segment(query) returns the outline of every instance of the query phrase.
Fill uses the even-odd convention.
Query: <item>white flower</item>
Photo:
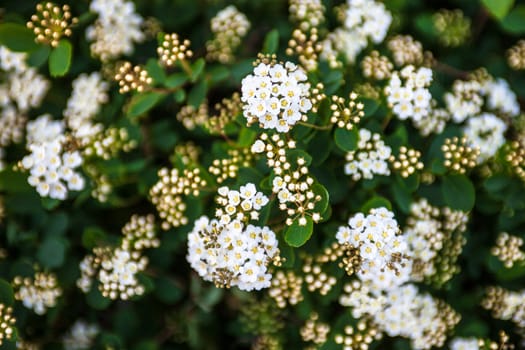
[[[498,150],[505,142],[504,132],[508,129],[505,123],[494,115],[489,113],[483,113],[483,114],[468,119],[464,131],[467,141],[470,145],[480,149],[480,153],[479,157],[480,161],[484,161],[495,155]]]
[[[345,164],[344,171],[346,175],[352,175],[352,178],[357,181],[362,178],[369,179],[373,178],[374,174],[383,175],[389,175],[390,173],[387,162],[391,152],[391,148],[388,146],[380,139],[379,134],[372,134],[368,129],[359,129],[358,149],[356,151],[348,152],[346,156],[347,163]]]

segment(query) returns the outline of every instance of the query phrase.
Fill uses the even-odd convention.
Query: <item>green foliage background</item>
[[[186,262],[186,234],[199,214],[213,214],[212,192],[192,201],[189,210],[190,225],[159,233],[161,247],[147,252],[150,260],[148,272],[140,277],[147,288],[146,294],[136,300],[111,302],[101,296],[96,287],[85,296],[76,286],[80,261],[97,243],[118,240],[121,228],[132,214],[156,213],[148,198],[148,190],[157,180],[157,169],[169,165],[175,144],[191,139],[204,149],[202,163],[205,167],[225,154],[225,143],[218,137],[211,137],[201,130],[189,133],[174,117],[184,104],[198,106],[206,96],[211,105],[239,89],[241,79],[252,71],[252,62],[261,50],[276,54],[279,59],[287,59],[284,51],[293,29],[288,17],[288,2],[281,0],[236,1],[134,0],[139,14],[156,18],[166,33],[174,32],[192,41],[194,77],[178,72],[167,75],[157,64],[155,38],[137,46],[130,62],[145,64],[157,87],[173,87],[185,80],[184,87],[176,93],[152,92],[130,96],[121,95],[114,85],[110,92],[110,102],[104,106],[98,118],[103,124],[123,126],[140,145],[136,150],[96,165],[118,185],[106,204],[89,197],[89,190],[73,194],[64,203],[42,198],[27,183],[25,174],[7,169],[0,173],[0,192],[4,198],[6,217],[0,227],[0,244],[9,254],[0,261],[0,301],[14,305],[18,329],[25,339],[45,344],[45,349],[61,349],[60,338],[78,318],[98,323],[103,331],[97,339],[97,348],[145,350],[164,349],[246,349],[254,339],[241,310],[261,294],[219,289],[197,277]],[[384,204],[390,205],[402,227],[413,198],[426,197],[435,205],[472,211],[463,252],[458,261],[462,271],[441,289],[426,287],[433,295],[444,300],[463,316],[454,335],[496,339],[499,329],[507,330],[514,340],[518,339],[510,322],[496,320],[479,305],[486,286],[497,285],[514,290],[525,288],[525,265],[506,270],[490,252],[498,233],[504,231],[525,236],[525,184],[504,171],[486,179],[474,173],[471,177],[444,175],[438,164],[432,169],[440,179],[431,185],[420,184],[419,178],[383,177],[362,181],[356,186],[342,172],[343,151],[353,146],[351,136],[296,127],[292,132],[312,159],[310,170],[329,193],[330,220],[314,226],[312,238],[301,248],[287,247],[278,231],[288,268],[294,266],[294,256],[302,252],[316,253],[332,241],[337,227],[353,213]],[[522,107],[525,96],[525,73],[510,70],[505,61],[505,51],[525,34],[525,3],[518,1],[462,0],[450,1],[393,0],[384,3],[395,17],[389,33],[411,34],[442,63],[454,68],[435,70],[432,93],[438,100],[462,72],[484,67],[494,76],[505,78],[519,97]],[[80,20],[71,37],[72,55],[69,62],[67,51],[50,54],[49,47],[33,46],[22,31],[0,29],[0,41],[30,52],[31,61],[44,75],[56,76],[42,106],[30,112],[32,118],[46,112],[60,117],[71,91],[71,83],[80,73],[101,70],[100,62],[90,57],[89,45],[84,36],[85,29],[95,18],[88,10],[89,1],[79,0],[69,4]],[[246,14],[252,25],[233,64],[203,63],[205,42],[211,37],[209,20],[230,2]],[[286,349],[302,348],[298,330],[313,309],[336,330],[351,320],[350,314],[337,303],[341,281],[326,297],[305,293],[305,300],[296,307],[274,316],[285,325],[281,333]],[[14,300],[8,283],[16,276],[32,276],[34,263],[56,273],[64,292],[57,306],[39,317]],[[408,123],[392,120],[384,132],[386,142],[393,147],[405,144],[424,151],[426,167],[434,163],[444,138],[461,133],[453,124],[440,135],[423,138]],[[472,21],[473,36],[460,48],[447,48],[440,45],[430,17],[441,8],[461,8]],[[322,63],[319,72],[312,72],[312,79],[323,82],[329,93],[348,94],[362,79],[358,65],[332,70]],[[3,0],[2,26],[11,23],[24,24],[34,11],[36,2]],[[385,102],[365,100],[365,117],[360,125],[379,132],[388,113]],[[242,169],[232,185],[241,185],[249,181],[259,184],[267,175],[265,164],[259,164],[256,168]],[[242,127],[231,132],[239,146],[250,145],[259,129]],[[386,339],[371,348],[384,349],[409,349],[408,340]],[[12,145],[7,150],[7,164],[13,164],[25,154],[24,145]],[[330,9],[341,2],[325,0],[327,28],[336,27],[335,14]],[[261,324],[271,327],[276,321],[266,314]],[[332,342],[328,342],[322,349],[339,348]],[[344,271],[340,269],[332,272],[341,280]],[[15,343],[8,343],[2,348],[13,349]],[[369,47],[359,57],[371,51]]]

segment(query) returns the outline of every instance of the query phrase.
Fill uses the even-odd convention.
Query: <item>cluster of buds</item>
[[[208,111],[208,104],[206,99],[198,106],[200,107],[196,108],[192,105],[187,105],[183,106],[177,114],[176,119],[183,124],[186,129],[190,130],[194,130],[198,126],[202,126],[206,124],[209,118]]]
[[[226,125],[234,121],[237,116],[241,113],[242,109],[242,104],[239,92],[234,92],[231,97],[227,98],[223,98],[221,102],[215,104],[214,108],[216,112],[214,115],[209,118],[205,124],[206,128],[213,134],[220,134],[224,132]]]
[[[31,21],[27,23],[27,27],[33,30],[36,37],[34,41],[50,45],[53,47],[57,47],[61,38],[65,36],[68,37],[72,35],[71,27],[77,23],[79,20],[71,15],[70,8],[67,4],[59,6],[51,2],[44,2],[38,4],[36,8],[37,13],[31,16]]]
[[[150,215],[144,216],[133,215],[130,220],[122,229],[123,238],[120,246],[114,248],[107,246],[93,248],[93,255],[87,255],[80,263],[81,276],[77,281],[77,286],[85,293],[90,292],[95,278],[99,281],[99,289],[103,296],[113,300],[117,299],[126,300],[134,296],[140,296],[146,290],[137,278],[137,274],[145,270],[148,263],[148,258],[142,254],[144,249],[159,247],[160,243],[155,233],[154,216]]]
[[[323,264],[318,262],[312,256],[307,256],[304,261],[303,265],[302,270],[304,274],[304,280],[307,288],[309,292],[313,292],[318,291],[323,296],[329,293],[332,288],[334,287],[338,280],[333,276],[328,275],[327,273],[323,271]]]
[[[485,298],[481,302],[482,307],[491,311],[494,318],[504,320],[511,320],[519,328],[525,328],[525,290],[517,291],[519,292],[510,291],[498,286],[487,287]]]
[[[355,349],[364,350],[368,350],[370,345],[374,340],[378,340],[382,338],[382,334],[376,325],[368,319],[360,319],[355,326],[348,325],[344,327],[344,334],[339,334],[335,335],[335,340],[336,344],[343,345],[343,350],[351,350]]]
[[[252,163],[253,159],[253,155],[249,148],[242,148],[240,149],[228,149],[228,158],[219,159],[215,159],[210,166],[208,170],[211,174],[215,176],[218,184],[220,184],[228,179],[236,179],[239,169],[245,167],[250,167]]]
[[[292,0],[289,7],[291,20],[297,24],[292,34],[292,38],[289,40],[286,54],[291,56],[297,54],[300,65],[307,71],[311,71],[316,69],[318,64],[318,58],[319,54],[322,50],[322,44],[319,42],[318,27],[324,20],[324,7],[320,0]]]
[[[13,335],[16,319],[12,316],[13,309],[3,304],[0,304],[0,345],[2,345],[3,341],[11,339]]]
[[[114,77],[115,81],[117,81],[119,85],[119,92],[122,94],[132,91],[142,92],[150,86],[153,81],[146,70],[140,66],[134,66],[129,62],[126,61],[121,64],[118,69]]]
[[[238,48],[241,43],[241,39],[246,35],[250,27],[250,23],[245,15],[237,10],[236,6],[230,5],[218,13],[211,21],[211,29],[214,35],[214,39],[206,43],[207,54],[207,58],[222,63],[231,63],[234,58],[234,51]]]
[[[287,304],[295,305],[303,300],[302,290],[303,278],[298,276],[292,271],[278,271],[273,277],[270,288],[268,292],[269,296],[273,298],[279,308],[285,308]]]
[[[449,47],[458,47],[465,43],[470,36],[471,27],[471,23],[470,19],[464,16],[463,12],[459,9],[452,10],[442,9],[433,15],[433,24],[438,34],[437,36],[442,45]]]
[[[505,232],[501,232],[497,238],[496,242],[496,246],[492,247],[491,252],[496,257],[503,262],[506,268],[512,268],[516,262],[521,262],[525,261],[525,253],[520,249],[523,244],[523,239],[517,236],[511,235]]]
[[[331,113],[330,122],[335,125],[339,128],[343,128],[348,130],[352,130],[360,121],[364,116],[364,104],[357,101],[358,95],[354,92],[349,93],[349,101],[347,102],[345,98],[339,96],[333,95],[330,107]]]
[[[364,57],[361,63],[361,66],[364,77],[371,78],[377,80],[383,80],[388,78],[392,75],[393,65],[391,61],[385,56],[381,55],[378,51],[374,50],[368,55]]]
[[[523,181],[525,182],[525,148],[521,145],[519,141],[514,141],[505,147],[506,152],[505,157],[506,162],[510,165],[513,173],[517,176]]]
[[[100,169],[96,165],[92,164],[87,164],[84,169],[89,177],[92,181],[92,187],[91,196],[99,201],[103,203],[107,201],[109,194],[112,192],[113,186],[109,179],[107,175],[102,173]]]
[[[62,289],[58,286],[58,282],[56,277],[53,273],[36,272],[34,277],[24,277],[16,276],[13,281],[13,287],[15,291],[15,299],[21,301],[26,308],[31,309],[38,315],[42,315],[46,313],[47,309],[56,306],[57,300],[62,294]]]
[[[180,39],[176,32],[171,34],[164,34],[163,39],[161,45],[157,48],[157,52],[161,62],[164,66],[169,67],[173,66],[177,61],[182,61],[190,58],[193,56],[193,52],[189,49],[190,45],[190,41],[186,39],[184,40]]]
[[[268,298],[262,298],[260,301],[254,298],[250,298],[246,302],[242,304],[240,311],[241,312],[240,319],[241,323],[246,331],[250,333],[265,337],[274,338],[275,340],[276,333],[284,327],[282,310],[278,308],[272,300]],[[267,350],[267,347],[260,350]],[[283,348],[279,347],[278,349],[280,350]]]
[[[450,138],[446,138],[444,143],[441,148],[444,155],[444,165],[451,171],[456,173],[463,174],[477,165],[480,152],[479,148],[468,146],[466,137],[454,137]]]
[[[252,345],[251,350],[282,350],[282,348],[281,343],[277,337],[269,335],[260,335],[262,336],[258,336]]]
[[[173,154],[170,160],[172,164],[176,164],[179,158],[183,165],[186,166],[197,163],[201,150],[198,146],[197,146],[191,141],[187,141],[189,142],[182,143],[175,146]]]
[[[319,322],[319,315],[313,311],[310,315],[303,327],[301,327],[300,332],[301,337],[304,342],[311,342],[316,345],[306,347],[305,349],[312,350],[318,349],[319,347],[327,341],[328,335],[330,331],[330,327],[327,323]]]
[[[318,223],[321,219],[320,213],[315,211],[315,204],[321,200],[320,196],[314,193],[312,186],[314,182],[313,178],[309,175],[309,171],[304,158],[298,157],[293,163],[287,159],[287,150],[294,149],[296,145],[295,141],[291,140],[286,142],[281,134],[275,134],[270,136],[264,132],[257,141],[251,146],[251,151],[258,154],[264,153],[267,159],[268,166],[274,170],[275,176],[272,182],[272,191],[276,194],[279,201],[279,208],[287,213],[286,225],[291,225],[297,218],[299,225],[303,226],[307,224],[307,216],[311,217],[314,222]]]
[[[391,163],[394,170],[400,173],[402,177],[406,178],[413,174],[417,171],[423,169],[424,165],[420,160],[421,158],[421,152],[417,150],[413,149],[409,149],[405,146],[401,146],[399,150],[399,154],[397,156],[391,155],[389,159]]]
[[[137,141],[130,138],[126,128],[107,127],[102,132],[98,133],[88,140],[87,143],[82,146],[83,150],[83,154],[86,158],[95,157],[101,158],[107,160],[117,155],[121,151],[128,152],[137,147]]]
[[[417,281],[425,280],[439,286],[451,279],[453,275],[459,271],[457,260],[466,241],[463,235],[468,221],[468,213],[453,210],[447,207],[440,208],[432,206],[425,198],[412,203],[404,232],[412,252],[413,265],[412,270],[412,278]]]
[[[3,106],[0,112],[0,148],[8,145],[12,143],[18,143],[22,140],[24,133],[24,129],[27,121],[27,117],[18,112],[14,107],[10,106]]]
[[[467,119],[468,117],[476,115],[480,112],[483,105],[483,100],[482,93],[483,83],[482,78],[478,76],[477,79],[465,80],[455,80],[452,87],[452,92],[448,92],[444,94],[444,100],[447,108],[451,115],[451,119],[456,123],[460,123]],[[478,74],[483,72],[478,70]]]
[[[392,53],[394,63],[398,66],[414,65],[417,66],[423,64],[424,58],[423,48],[420,42],[413,39],[413,37],[408,35],[405,36],[401,35],[397,35],[390,39],[387,44],[388,48]]]
[[[319,39],[317,28],[313,28],[308,32],[306,33],[302,30],[298,28],[293,31],[292,36],[288,43],[288,47],[286,50],[286,54],[290,56],[294,55],[294,54],[298,56],[299,64],[307,71],[312,71],[316,69],[318,64],[318,54],[322,51],[322,46]]]
[[[515,70],[525,70],[525,40],[519,40],[516,44],[507,50],[507,62],[510,67]]]
[[[182,196],[198,196],[201,189],[207,185],[207,182],[201,177],[199,168],[189,169],[185,169],[181,172],[175,168],[169,170],[166,168],[161,168],[158,173],[159,181],[151,188],[149,193],[151,198],[151,202],[155,205],[160,216],[163,220],[161,225],[162,229],[167,230],[171,227],[176,227],[187,224],[188,220],[184,213],[187,208]]]

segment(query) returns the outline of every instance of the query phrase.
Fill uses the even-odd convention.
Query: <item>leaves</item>
[[[52,50],[49,56],[49,69],[51,76],[56,77],[64,76],[69,70],[71,64],[72,54],[73,49],[71,44],[68,40],[62,39],[59,43],[57,47]]]
[[[128,117],[132,118],[137,117],[144,114],[151,109],[160,102],[165,95],[164,93],[154,92],[148,92],[133,96],[128,109],[127,113]]]
[[[279,42],[279,33],[277,29],[273,29],[266,35],[263,46],[262,52],[266,54],[272,54],[276,53],[278,48]]]
[[[499,20],[503,19],[508,13],[514,4],[514,0],[481,0],[481,2],[488,11],[492,16]]]
[[[305,225],[300,225],[300,218],[296,218],[293,222],[285,231],[284,235],[286,243],[292,247],[300,247],[306,243],[310,238],[313,232],[313,220],[309,217],[305,217],[306,221]]]
[[[358,131],[355,129],[349,130],[341,128],[337,128],[334,133],[334,139],[337,146],[342,150],[347,152],[356,151],[359,138]]]
[[[40,262],[44,267],[51,268],[55,268],[59,267],[63,265],[65,259],[66,249],[66,241],[62,238],[53,237],[49,237],[44,240],[40,246],[37,253],[37,257]]]
[[[38,49],[39,45],[35,41],[35,37],[32,31],[24,26],[19,24],[13,23],[2,23],[0,26],[0,45],[6,46],[8,48],[12,51],[19,52],[30,52]]]
[[[525,34],[525,5],[517,5],[508,15],[504,17],[500,24],[504,30],[508,32],[516,35],[520,35]]]
[[[475,190],[473,185],[469,178],[464,175],[458,175],[448,175],[444,177],[441,186],[442,193],[447,206],[455,210],[470,211],[473,207],[475,203]]]

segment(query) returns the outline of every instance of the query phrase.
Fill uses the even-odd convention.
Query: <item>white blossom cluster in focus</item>
[[[204,280],[213,282],[219,287],[228,287],[236,286],[240,289],[248,291],[268,288],[271,284],[272,275],[268,269],[269,265],[279,257],[278,242],[274,232],[268,227],[259,227],[247,223],[251,220],[257,219],[259,210],[268,203],[268,198],[256,190],[255,184],[248,183],[236,191],[223,186],[219,190],[218,204],[222,207],[217,209],[216,215],[219,220],[203,216],[196,221],[193,229],[188,236],[188,250],[187,259],[191,266]]]
[[[306,74],[302,68],[290,62],[286,62],[283,67],[281,63],[268,64],[261,62],[254,69],[253,73],[245,77],[242,81],[242,97],[244,115],[250,124],[257,122],[263,129],[274,129],[279,132],[287,132],[299,121],[307,119],[306,113],[313,107],[310,98],[310,84],[306,82],[307,78]]]
[[[93,0],[90,5],[90,11],[94,12],[98,14],[98,18],[94,25],[89,26],[86,30],[86,36],[89,41],[93,41],[90,47],[92,56],[99,57],[103,62],[117,58],[122,55],[128,55],[132,53],[134,48],[134,43],[142,42],[146,37],[140,28],[143,22],[143,18],[135,12],[135,6],[132,1],[118,0]]]
[[[507,125],[495,115],[490,113],[482,113],[482,114],[468,118],[464,129],[464,133],[470,146],[478,148],[480,152],[478,159],[479,162],[483,162],[494,156],[498,150],[506,141],[504,134],[507,129]]]
[[[421,67],[417,69],[412,65],[408,65],[399,72],[393,72],[388,85],[385,90],[387,97],[387,101],[398,118],[402,120],[411,119],[415,122],[419,121],[423,118],[427,117],[431,109],[431,103],[432,97],[427,87],[432,83],[432,70],[425,67]]]
[[[23,278],[19,276],[15,277],[13,281],[13,288],[15,291],[15,299],[21,301],[26,308],[31,309],[38,315],[42,315],[46,313],[48,309],[53,307],[56,305],[58,297],[60,297],[62,293],[62,289],[58,286],[58,282],[56,276],[50,273],[37,272],[33,277],[29,277]]]
[[[518,115],[520,112],[520,107],[515,93],[511,89],[507,81],[501,78],[493,80],[489,80],[484,86],[484,90],[487,96],[487,107],[492,110],[498,111],[502,113],[513,117]]]
[[[387,289],[405,282],[410,278],[411,265],[407,259],[408,248],[405,237],[399,234],[400,230],[392,212],[385,207],[371,209],[368,215],[357,213],[349,219],[348,226],[340,226],[336,234],[337,241],[342,245],[349,245],[353,248],[358,250],[361,262],[356,274],[361,280],[370,283],[378,290]]]
[[[85,184],[84,178],[74,170],[82,164],[82,158],[78,151],[66,151],[63,146],[64,137],[63,132],[63,124],[59,121],[53,121],[49,115],[43,115],[27,124],[27,147],[31,153],[23,158],[20,164],[22,168],[29,171],[28,183],[35,188],[41,197],[48,197],[61,200],[65,200],[69,190],[78,191],[83,189]]]
[[[217,287],[230,287],[235,286],[244,291],[258,290],[270,287],[272,275],[268,270],[269,265],[278,254],[278,242],[273,231],[267,227],[258,227],[250,224],[246,226],[237,220],[223,225],[217,220],[203,216],[196,221],[193,229],[188,236],[188,250],[187,259],[191,266],[204,280],[214,282]]]
[[[100,290],[103,296],[114,300],[119,299],[126,300],[134,296],[144,294],[145,288],[137,278],[137,274],[145,270],[148,264],[148,258],[142,254],[144,249],[157,247],[161,244],[155,235],[154,215],[142,216],[133,215],[129,221],[122,230],[124,237],[119,247],[94,247],[92,255],[87,255],[80,263],[81,276],[77,281],[77,285],[84,293],[88,293],[92,288],[94,279],[98,280]]]
[[[366,129],[360,129],[359,132],[357,150],[349,152],[346,155],[347,162],[344,168],[344,173],[347,175],[351,175],[354,181],[360,180],[361,178],[368,179],[372,179],[375,174],[380,175],[390,175],[390,170],[388,167],[388,160],[392,152],[391,148],[380,139],[380,135],[372,132]]]

